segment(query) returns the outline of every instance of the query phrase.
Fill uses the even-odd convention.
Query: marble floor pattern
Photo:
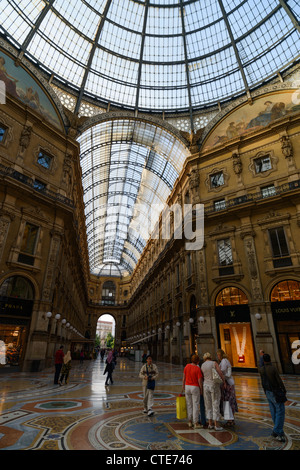
[[[114,385],[105,386],[104,364],[99,358],[85,362],[81,364],[77,361],[73,361],[69,384],[61,386],[53,384],[54,369],[38,372],[26,373],[1,370],[0,378],[0,450],[82,450],[131,451],[140,450],[157,451],[236,450],[300,450],[300,376],[282,375],[288,391],[286,406],[285,430],[286,442],[282,444],[271,437],[272,425],[268,404],[258,374],[254,372],[234,373],[239,411],[235,416],[236,422],[235,426],[219,432],[205,428],[193,430],[189,429],[186,420],[177,420],[176,415],[176,398],[181,390],[183,367],[157,362],[159,373],[155,394],[154,417],[149,417],[142,413],[142,401],[141,380],[137,377],[142,364],[125,358],[118,358],[117,365],[113,375]]]

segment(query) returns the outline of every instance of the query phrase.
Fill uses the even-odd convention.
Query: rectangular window
[[[21,252],[24,253],[31,255],[34,255],[38,235],[39,227],[29,223],[26,223],[21,246]]]
[[[219,172],[212,175],[210,175],[210,180],[211,188],[215,188],[224,185],[224,177],[223,172]]]
[[[223,200],[214,201],[214,210],[217,211],[222,210],[226,208],[226,203],[225,199],[221,199]]]
[[[46,188],[46,184],[36,179],[35,181],[34,179],[33,185],[34,189],[36,189],[42,191]]]
[[[50,169],[51,165],[52,157],[45,152],[41,150],[38,155],[38,157],[37,162],[42,166],[47,169]]]
[[[232,265],[233,263],[232,251],[231,246],[230,239],[228,238],[229,239],[218,240],[217,245],[218,249],[219,265],[221,266],[225,266]]]
[[[273,255],[273,257],[284,257],[289,256],[289,252],[283,227],[279,227],[279,228],[270,229],[269,232],[270,239]]]
[[[272,167],[271,160],[269,155],[265,155],[254,160],[254,164],[256,174],[270,170]]]
[[[190,277],[192,273],[192,268],[191,255],[189,252],[186,256],[187,268],[187,276]]]
[[[1,124],[0,125],[0,143],[4,142],[5,135],[7,128]]]
[[[180,273],[179,266],[177,263],[176,268],[176,275],[177,287],[180,283]]]
[[[268,197],[275,195],[276,195],[276,189],[274,185],[271,185],[261,188],[261,194],[263,198]]]

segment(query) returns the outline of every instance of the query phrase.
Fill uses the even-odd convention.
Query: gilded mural
[[[214,129],[207,139],[204,145],[204,151],[237,137],[245,135],[256,130],[260,130],[276,120],[300,110],[299,91],[291,90],[287,91],[279,92],[263,96],[255,100],[252,105],[246,104],[235,110],[225,117]]]
[[[0,50],[0,81],[4,82],[6,93],[14,97],[19,99],[24,103],[42,115],[45,119],[58,128],[62,127],[58,116],[50,100],[29,74],[21,67],[17,67],[12,59]]]

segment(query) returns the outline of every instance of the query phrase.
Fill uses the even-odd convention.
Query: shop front
[[[229,360],[234,368],[249,370],[257,368],[255,353],[253,343],[253,339],[248,301],[247,297],[242,290],[236,287],[226,287],[219,292],[216,299],[215,314],[218,337],[218,343],[227,355]]]
[[[279,283],[274,287],[271,293],[271,308],[278,344],[279,351],[283,373],[300,375],[300,282],[293,280],[287,280]]]
[[[32,285],[27,279],[19,276],[15,276],[5,280],[0,288],[0,369],[20,370],[24,358],[27,339],[32,312],[33,306],[33,301],[34,293]]]

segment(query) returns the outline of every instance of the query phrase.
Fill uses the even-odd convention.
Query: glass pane
[[[25,227],[24,233],[21,246],[21,250],[23,253],[34,254],[35,250],[36,243],[39,227],[35,226],[31,224],[27,223]]]

